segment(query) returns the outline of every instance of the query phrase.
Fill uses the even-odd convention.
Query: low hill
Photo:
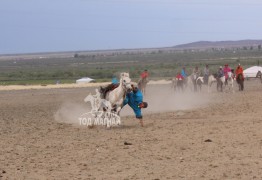
[[[202,41],[194,42],[186,44],[184,44],[173,46],[174,48],[179,49],[198,49],[215,48],[229,48],[236,47],[253,46],[257,46],[262,44],[262,40],[241,40],[237,41]]]

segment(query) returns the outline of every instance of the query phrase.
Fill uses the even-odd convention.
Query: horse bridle
[[[127,83],[124,79],[121,81],[123,86],[121,86],[125,89],[123,90],[127,90],[127,85],[130,85],[132,83]]]

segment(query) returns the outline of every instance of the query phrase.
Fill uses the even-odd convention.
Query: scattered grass
[[[129,72],[132,79],[137,80],[140,74],[144,69],[148,69],[150,74],[151,79],[168,79],[174,76],[185,66],[188,74],[191,74],[193,67],[198,66],[202,71],[207,63],[209,65],[211,72],[216,73],[220,65],[228,64],[232,68],[236,68],[237,64],[241,63],[244,68],[256,65],[260,62],[262,63],[262,51],[256,50],[243,50],[212,51],[208,50],[199,52],[192,51],[172,52],[161,52],[133,54],[128,53],[106,56],[80,56],[76,58],[62,58],[33,59],[11,60],[0,60],[0,85],[31,85],[38,84],[43,85],[48,84],[65,83],[75,83],[76,80],[82,77],[89,77],[97,80],[95,82],[101,82],[110,81],[113,75],[118,76],[120,72]]]

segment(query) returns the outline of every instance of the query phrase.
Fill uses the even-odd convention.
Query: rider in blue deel
[[[112,84],[116,85],[117,84],[119,83],[116,77],[117,76],[113,76],[112,80]]]
[[[140,119],[140,123],[143,128],[142,114],[141,109],[142,108],[147,108],[148,104],[145,102],[143,102],[143,95],[141,91],[136,87],[135,88],[132,84],[132,91],[126,94],[126,97],[123,103],[123,107],[124,106],[127,104],[132,108],[135,114],[137,119]]]

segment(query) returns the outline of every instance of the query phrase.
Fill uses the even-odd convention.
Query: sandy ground
[[[94,92],[94,87],[45,89],[33,90],[0,91],[0,174],[0,179],[193,179],[262,179],[262,113],[261,109],[262,95],[262,84],[257,80],[246,82],[246,88],[244,92],[228,93],[218,93],[214,91],[208,95],[205,87],[201,93],[175,93],[171,90],[169,85],[149,85],[144,99],[149,102],[149,107],[144,113],[145,128],[140,127],[138,122],[130,111],[129,107],[124,107],[121,126],[109,129],[99,126],[92,129],[74,124],[67,120],[73,121],[80,115],[91,107],[83,102],[84,97],[90,92]],[[133,144],[124,146],[124,141]]]

